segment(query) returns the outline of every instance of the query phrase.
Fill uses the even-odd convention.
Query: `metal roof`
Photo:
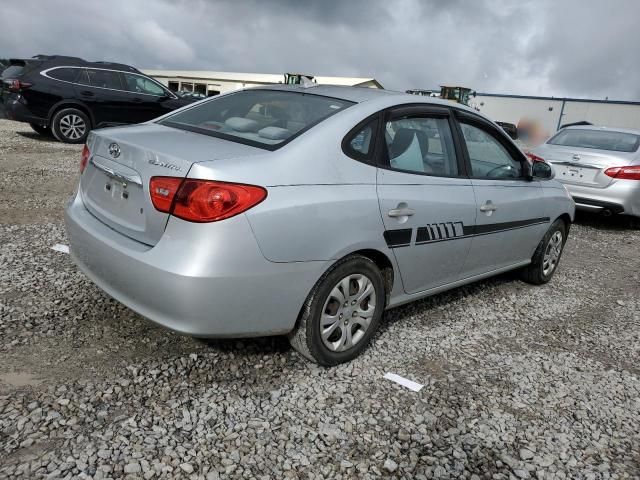
[[[556,101],[577,102],[597,103],[606,104],[640,105],[640,101],[606,100],[608,99],[589,99],[565,97],[554,97],[523,95],[502,94],[477,92],[477,96],[510,98],[523,99],[548,100]]]
[[[227,72],[192,70],[158,70],[144,69],[142,73],[155,77],[159,77],[189,79],[199,79],[211,81],[217,80],[230,82],[243,83],[274,84],[282,83],[284,79],[284,74],[265,74],[257,73]],[[379,88],[383,87],[375,78],[356,77],[319,76],[314,75],[315,79],[318,84],[329,84],[336,85],[355,86],[367,83],[372,83]]]

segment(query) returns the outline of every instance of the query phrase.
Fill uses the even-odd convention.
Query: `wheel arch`
[[[381,251],[374,249],[363,249],[352,252],[344,257],[355,255],[363,256],[374,262],[380,271],[382,275],[385,286],[385,306],[388,305],[395,280],[395,274],[393,265],[389,257]]]
[[[63,109],[68,108],[75,108],[81,111],[87,115],[91,123],[90,129],[95,126],[95,119],[90,109],[86,105],[79,101],[69,100],[65,99],[57,103],[50,109],[48,117],[49,121],[49,125],[52,125],[53,118],[57,112]]]
[[[558,216],[555,221],[560,220],[564,222],[565,226],[565,237],[564,241],[566,244],[566,242],[572,222],[571,216],[567,213],[565,212]]]

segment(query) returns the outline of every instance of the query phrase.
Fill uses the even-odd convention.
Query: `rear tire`
[[[549,282],[557,269],[567,237],[567,226],[563,220],[557,219],[551,226],[537,247],[530,264],[521,270],[521,276],[522,280],[530,284],[539,285]]]
[[[73,108],[65,108],[55,113],[51,123],[54,136],[61,142],[73,144],[85,143],[87,137],[91,128],[90,120],[86,114],[80,110]]]
[[[51,137],[52,135],[51,129],[49,127],[31,123],[30,125],[33,130],[40,135],[47,137]]]
[[[385,305],[385,288],[382,274],[373,261],[364,256],[354,255],[343,259],[338,262],[320,278],[307,298],[295,328],[288,336],[290,343],[301,355],[314,362],[324,366],[333,366],[353,359],[363,351],[379,326]]]

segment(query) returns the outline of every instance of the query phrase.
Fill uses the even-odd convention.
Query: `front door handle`
[[[94,96],[94,93],[90,91],[85,90],[80,92],[83,96],[91,97]]]
[[[415,210],[411,208],[405,207],[400,207],[399,205],[399,208],[392,209],[388,211],[388,216],[391,217],[402,217],[411,216],[415,214]]]
[[[490,201],[492,200],[488,200],[485,204],[480,207],[480,211],[485,212],[492,212],[497,210],[497,207]]]

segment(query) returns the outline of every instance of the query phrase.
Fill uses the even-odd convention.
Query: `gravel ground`
[[[581,216],[572,228],[561,267],[551,284],[534,288],[509,275],[454,290],[386,313],[380,333],[362,356],[348,364],[326,370],[303,361],[282,338],[206,342],[180,336],[159,328],[107,297],[76,270],[67,255],[49,249],[55,243],[66,243],[61,211],[75,184],[80,147],[58,144],[31,133],[29,127],[0,120],[0,478],[305,478],[471,478],[607,479],[640,477],[640,232],[623,220]],[[387,372],[394,372],[426,385],[418,394],[381,378]]]

